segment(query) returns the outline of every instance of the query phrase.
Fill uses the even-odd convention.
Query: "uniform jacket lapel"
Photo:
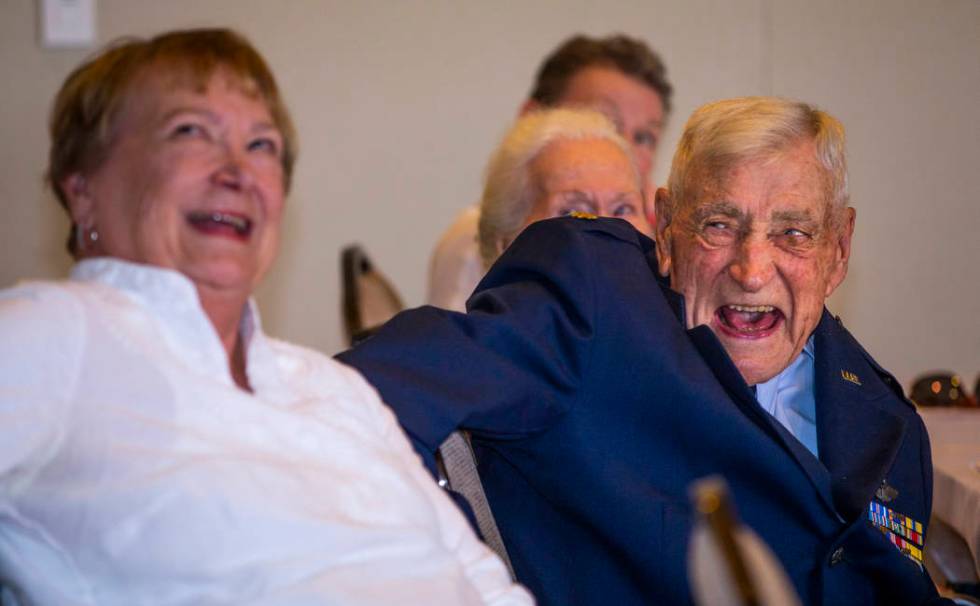
[[[760,406],[754,394],[711,329],[703,325],[686,330],[689,338],[724,389],[743,413],[773,439],[777,441],[795,459],[820,495],[825,505],[833,511],[834,505],[831,494],[831,484],[826,468],[786,429]],[[649,251],[648,260],[667,300],[682,326],[686,323],[683,297],[671,289],[667,280],[658,275],[654,251]]]
[[[830,478],[826,469],[816,457],[784,427],[761,407],[751,389],[745,382],[740,373],[715,335],[706,325],[687,330],[689,337],[729,395],[744,414],[780,444],[797,463],[815,488],[824,503],[830,510],[834,512]]]
[[[861,513],[873,496],[894,461],[905,433],[906,421],[895,407],[905,405],[882,379],[862,349],[840,323],[825,310],[815,333],[815,386],[818,450],[821,460],[830,473],[833,500],[838,512],[847,520]]]

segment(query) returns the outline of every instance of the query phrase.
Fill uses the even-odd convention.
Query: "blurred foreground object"
[[[783,569],[770,550],[758,536],[739,522],[726,484],[720,476],[711,476],[692,483],[690,491],[692,503],[700,518],[692,534],[688,559],[688,572],[695,601],[699,606],[794,606],[800,603]]]

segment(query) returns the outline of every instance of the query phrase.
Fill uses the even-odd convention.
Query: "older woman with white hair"
[[[265,336],[251,294],[275,257],[296,146],[291,122],[269,68],[247,41],[229,30],[191,30],[120,42],[89,60],[68,77],[56,99],[51,122],[50,181],[74,224],[68,247],[77,261],[69,280],[27,283],[0,293],[0,585],[0,601],[28,604],[466,604],[530,604],[527,592],[511,583],[503,563],[476,539],[463,517],[426,474],[390,412],[358,373],[317,353]]]
[[[649,236],[651,229],[644,212],[642,180],[632,158],[630,148],[607,117],[598,112],[584,109],[551,109],[526,114],[517,120],[494,153],[487,167],[486,180],[480,207],[479,234],[480,253],[487,269],[525,227],[538,220],[574,213],[622,218]]]

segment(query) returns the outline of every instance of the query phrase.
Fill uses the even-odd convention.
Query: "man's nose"
[[[738,245],[735,258],[729,266],[728,270],[731,277],[744,290],[748,292],[755,292],[761,290],[772,278],[774,274],[774,267],[771,248],[771,244],[767,238],[756,238],[749,236]]]
[[[642,144],[632,143],[631,148],[636,166],[642,180],[648,178],[652,168],[653,158],[653,154],[648,147]]]

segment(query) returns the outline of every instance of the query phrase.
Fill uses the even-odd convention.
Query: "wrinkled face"
[[[595,66],[582,69],[570,79],[559,103],[563,106],[583,106],[603,112],[613,121],[617,129],[630,144],[641,176],[644,180],[648,179],[655,161],[664,120],[663,104],[658,93],[639,80],[624,74],[615,68]]]
[[[597,215],[622,218],[644,233],[649,234],[651,229],[642,211],[643,203],[635,170],[628,155],[611,141],[600,139],[560,140],[548,144],[530,163],[529,172],[534,199],[525,226],[535,221],[567,214],[573,211],[585,212]]]
[[[82,229],[96,229],[99,240],[86,245],[85,256],[105,255],[179,271],[191,279],[199,289],[250,294],[276,255],[284,197],[284,177],[281,162],[282,138],[261,98],[247,95],[237,78],[219,69],[211,77],[204,92],[174,84],[182,82],[153,67],[136,78],[114,124],[113,139],[106,160],[90,174],[73,174],[64,181],[74,220]]]
[[[801,351],[820,318],[824,302],[845,277],[854,218],[853,209],[846,209],[835,224],[828,207],[826,178],[811,142],[800,143],[773,159],[747,161],[718,178],[695,170],[687,199],[678,205],[672,218],[664,216],[658,221],[657,240],[661,273],[669,274],[672,288],[684,295],[688,327],[707,325],[714,332],[750,386],[768,380],[788,366]],[[658,190],[658,210],[670,193]]]

